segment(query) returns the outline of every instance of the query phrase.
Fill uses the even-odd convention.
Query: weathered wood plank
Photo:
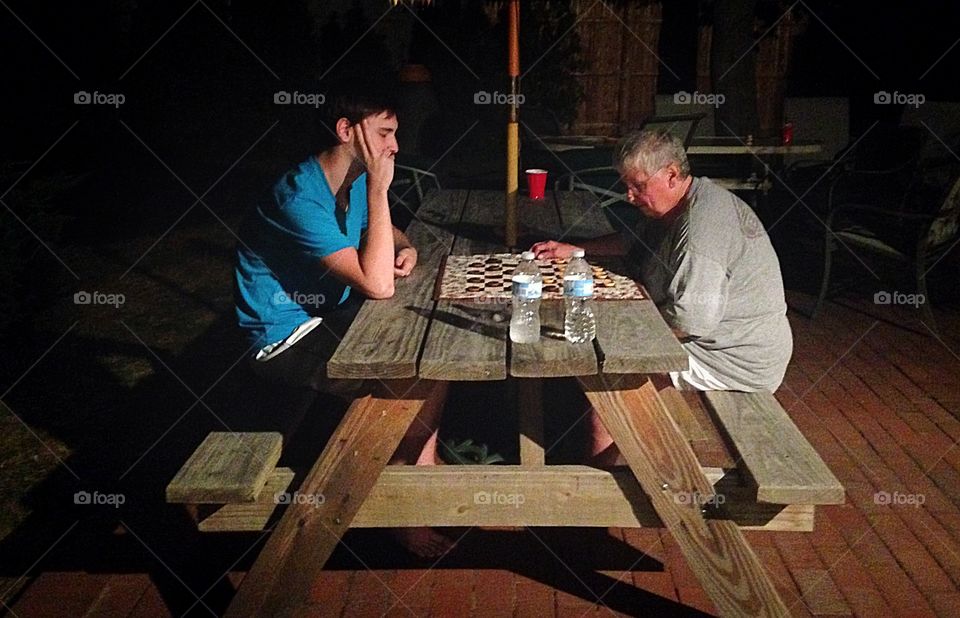
[[[604,376],[580,378],[588,398],[617,445],[660,518],[677,542],[689,565],[722,615],[787,616],[789,612],[760,562],[747,543],[734,522],[727,520],[705,520],[701,507],[720,503],[688,445],[667,412],[652,383],[628,383],[614,388]]]
[[[661,522],[631,472],[625,469],[603,470],[585,466],[552,466],[551,467],[499,466],[388,466],[353,521],[354,527],[476,526],[663,527]],[[724,514],[746,529],[785,530],[812,530],[814,512],[810,506],[757,505],[749,491],[730,482],[723,492]],[[721,469],[704,470],[711,481],[717,481],[724,475]]]
[[[498,360],[501,349],[494,341],[481,338],[483,330],[493,331],[502,336],[503,350],[505,355],[510,307],[503,305],[484,311],[479,304],[475,314],[492,317],[498,314],[504,318],[502,328],[491,329],[491,323],[486,319],[473,330],[460,329],[453,332],[447,323],[435,324],[437,331],[430,334],[421,364],[421,377],[426,369],[431,377],[458,379],[456,364],[463,366],[467,377],[479,374],[472,365],[480,361],[484,369]],[[519,377],[556,377],[596,373],[596,355],[591,345],[571,346],[560,338],[542,337],[539,343],[530,345],[512,344],[512,355],[510,359],[510,374]],[[502,219],[503,194],[491,191],[476,191],[471,193],[463,214],[453,252],[457,254],[466,254],[504,251],[495,223]],[[535,202],[522,198],[518,205],[523,241],[528,242],[557,236],[560,231],[559,218],[551,200]],[[562,304],[546,302],[541,307],[541,321],[547,332],[562,333]],[[464,304],[457,310],[449,303],[439,303],[438,309],[462,317]],[[479,354],[467,364],[462,357],[468,354]],[[457,363],[448,362],[452,356]]]
[[[433,238],[435,242],[446,243],[448,237],[435,232],[435,228],[439,228],[453,235],[463,213],[463,207],[470,192],[466,190],[443,190],[441,191],[430,191],[425,197],[421,206],[416,212],[415,217],[406,230],[407,236],[414,240],[411,234],[423,243],[427,242],[426,238]],[[420,229],[423,225],[428,229]]]
[[[563,377],[592,375],[598,372],[597,356],[592,342],[577,344],[570,344],[563,338],[563,303],[558,301],[544,301],[541,305],[541,337],[537,344],[519,344],[511,342],[510,375],[517,377]]]
[[[477,526],[663,527],[661,522],[630,471],[625,469],[602,470],[585,466],[553,466],[552,467],[498,466],[387,466],[350,525],[354,528],[436,526]],[[814,506],[757,504],[755,494],[718,468],[703,468],[704,473],[715,486],[718,498],[722,496],[722,513],[744,529],[774,531],[813,531]],[[203,532],[262,531],[278,508],[275,494],[286,491],[294,473],[284,468],[277,468],[257,503],[225,505],[198,525]],[[499,495],[523,496],[504,506]],[[477,498],[481,493],[490,494],[490,504],[482,504],[485,498]]]
[[[531,200],[524,195],[519,201],[518,206],[522,235],[519,249],[527,250],[533,243],[544,240],[556,239],[562,235],[564,231],[556,205],[556,199],[550,191],[543,200]]]
[[[394,297],[386,300],[367,300],[327,364],[327,375],[332,378],[375,379],[408,378],[417,375],[417,359],[434,307],[433,292],[437,271],[443,256],[449,254],[454,238],[454,234],[440,225],[445,223],[454,224],[460,217],[459,210],[466,198],[466,192],[432,192],[421,207],[424,217],[433,223],[416,220],[408,227],[407,234],[418,250],[418,264],[407,278],[396,280]]]
[[[504,194],[500,191],[481,190],[472,192],[458,230],[458,242],[453,252],[459,254],[504,252],[508,250],[504,240]],[[520,227],[520,236],[517,251],[525,250],[534,242],[555,238],[563,232],[553,198],[549,197],[543,200],[531,200],[522,195],[518,199],[518,215]]]
[[[454,301],[439,301],[436,305],[419,366],[420,378],[454,381],[500,380],[506,379],[507,331],[509,326],[510,304]],[[506,251],[493,233],[491,222],[503,219],[503,195],[485,191],[472,191],[466,201],[452,250],[454,254],[494,253]]]
[[[673,420],[677,425],[688,442],[695,442],[707,439],[707,435],[680,392],[672,385],[659,390],[659,394]]]
[[[610,234],[615,231],[604,214],[603,208],[598,205],[595,199],[590,193],[581,191],[557,192],[553,194],[559,214],[562,232],[558,240],[575,244],[578,240],[594,238]]]
[[[510,252],[504,242],[504,194],[500,192],[481,190],[471,192],[463,210],[463,214],[456,231],[456,239],[452,251],[453,255],[463,255],[487,253],[499,253]]]
[[[520,461],[523,466],[543,466],[545,462],[544,434],[543,381],[539,379],[522,379],[516,381],[518,405]]]
[[[509,305],[444,301],[439,301],[435,309],[419,366],[419,377],[426,379],[453,381],[477,381],[502,380],[507,377],[506,364],[507,340],[510,315]]]
[[[658,495],[677,496],[676,504],[684,504],[684,499],[695,495],[701,497],[704,503],[713,496],[713,487],[704,477],[694,454],[660,398],[653,383],[641,376],[617,377],[596,376],[579,378],[586,396],[597,412],[631,469],[635,467],[632,461],[645,462],[645,471],[657,474],[656,490]],[[618,441],[615,429],[623,439]]]
[[[275,468],[268,478],[256,502],[239,504],[226,504],[221,507],[198,523],[198,529],[203,532],[236,531],[261,531],[265,528],[272,515],[282,502],[277,496],[286,493],[296,474],[290,468]]]
[[[446,390],[444,383],[421,381],[398,381],[385,384],[385,391],[355,400],[299,489],[300,495],[322,497],[322,500],[295,502],[289,506],[247,575],[227,611],[228,616],[288,615],[306,603],[309,590],[417,414],[427,407],[438,407]]]
[[[282,436],[276,432],[253,433],[211,432],[196,449],[165,489],[167,503],[202,504],[222,504],[230,502],[252,502],[256,500],[279,459],[282,448]]]
[[[595,314],[597,318],[597,339],[601,353],[602,372],[612,374],[661,373],[672,371],[685,371],[688,367],[688,356],[682,346],[669,329],[652,301],[606,301],[593,303]]]
[[[691,442],[691,446],[701,465],[732,469],[737,467],[737,461],[730,452],[730,448],[724,440],[707,410],[701,392],[693,391],[678,391],[686,403],[688,410],[696,420],[698,425],[703,431],[704,439]]]
[[[768,392],[749,393],[719,391],[704,393],[706,401],[726,436],[733,445],[747,472],[757,485],[758,501],[782,504],[842,504],[845,500],[844,488],[796,426],[774,396]]]

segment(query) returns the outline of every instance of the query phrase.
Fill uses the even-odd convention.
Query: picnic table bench
[[[419,264],[409,278],[398,281],[393,299],[366,302],[327,365],[330,377],[366,380],[362,390],[311,469],[304,474],[277,466],[279,434],[211,434],[168,486],[168,501],[207,506],[200,530],[273,530],[227,612],[235,616],[289,614],[305,602],[308,589],[349,527],[458,526],[666,526],[721,615],[785,615],[789,612],[740,529],[811,531],[815,505],[844,503],[844,490],[771,393],[681,393],[671,388],[657,388],[648,376],[687,368],[686,354],[650,300],[596,302],[597,338],[593,344],[571,344],[559,338],[544,337],[536,344],[511,344],[502,306],[434,299],[435,280],[444,255],[505,252],[490,231],[502,218],[503,194],[489,191],[441,191],[429,193],[407,233],[420,252]],[[515,380],[520,418],[520,465],[466,466],[386,466],[416,415],[427,406],[440,406],[447,382]],[[542,400],[545,377],[575,377],[629,465],[607,470],[580,465],[545,465]],[[585,238],[611,233],[609,224],[586,193],[558,192],[539,202],[520,201],[522,231],[531,238]],[[547,330],[562,324],[562,304],[543,301],[542,320]],[[495,494],[525,496],[521,504],[499,505],[483,498]],[[290,487],[306,499],[290,499]]]

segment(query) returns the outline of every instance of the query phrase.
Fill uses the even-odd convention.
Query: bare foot
[[[416,528],[399,528],[391,530],[394,538],[406,549],[420,558],[437,558],[454,548],[455,544],[452,540],[429,527],[418,527]]]

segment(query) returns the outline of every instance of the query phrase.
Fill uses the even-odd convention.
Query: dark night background
[[[90,191],[113,189],[123,203],[100,194],[95,207],[76,205],[83,219],[108,211],[132,226],[168,207],[150,202],[158,181],[153,158],[120,123],[125,123],[192,185],[208,178],[206,167],[245,148],[276,119],[281,122],[268,138],[266,149],[295,158],[314,147],[308,118],[270,104],[274,90],[314,86],[326,55],[344,43],[324,38],[312,24],[304,2],[138,2],[136,10],[126,13],[123,1],[78,3],[12,2],[0,12],[6,97],[2,124],[5,161],[33,161],[72,125],[78,123],[36,169],[94,173],[97,181],[85,183]],[[926,0],[878,5],[866,2],[809,2],[817,17],[811,17],[805,33],[798,38],[788,82],[788,96],[851,96],[851,133],[855,135],[878,117],[899,115],[897,106],[872,106],[873,91],[923,92],[927,100],[957,100],[960,51],[952,47],[960,34],[960,7],[953,2]],[[659,54],[682,79],[660,70],[659,93],[695,88],[697,0],[665,2]],[[127,100],[120,109],[72,104],[74,91],[122,92]],[[370,35],[348,55],[358,63],[378,37]],[[389,50],[396,64],[410,55],[410,50]],[[428,55],[450,55],[434,43]],[[454,32],[452,38],[469,38],[469,32]],[[110,226],[114,234],[133,228]],[[451,60],[451,71],[464,71]],[[919,77],[943,55],[931,71]]]

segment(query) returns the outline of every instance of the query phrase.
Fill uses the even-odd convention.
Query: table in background
[[[758,207],[761,200],[774,185],[774,179],[782,174],[784,157],[791,156],[815,156],[823,151],[823,142],[808,140],[795,141],[790,144],[782,144],[778,138],[751,138],[731,136],[727,137],[694,137],[686,151],[695,175],[708,177],[717,184],[731,191],[746,192],[753,206]],[[618,139],[602,136],[547,136],[540,144],[542,148],[552,153],[554,170],[559,165],[558,175],[563,175],[585,169],[612,165],[613,152]],[[742,159],[752,157],[737,169],[735,160],[727,157]],[[700,157],[709,158],[696,161]]]
[[[745,137],[732,136],[730,137],[694,137],[686,152],[690,155],[755,155],[759,156],[774,155],[814,155],[822,152],[823,146],[821,141],[807,140],[794,141],[790,144],[784,144],[777,138],[754,138],[750,141]],[[547,136],[543,138],[541,144],[544,149],[557,153],[581,150],[598,150],[609,149],[610,155],[620,139],[603,136],[572,136]]]

